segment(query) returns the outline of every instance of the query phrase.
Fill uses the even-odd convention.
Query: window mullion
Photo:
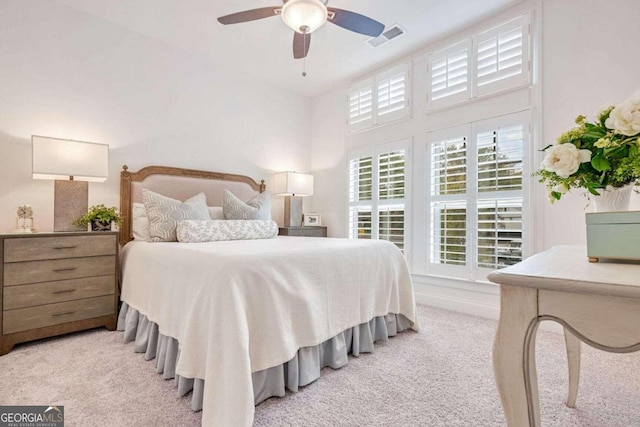
[[[471,280],[475,280],[477,276],[477,245],[478,223],[477,224],[478,210],[477,205],[478,193],[477,174],[478,176],[477,153],[477,142],[478,128],[476,123],[472,123],[467,146],[467,246],[467,263]]]
[[[379,193],[380,185],[379,187],[380,173],[379,175],[380,152],[375,149],[372,164],[373,169],[372,178],[372,196],[371,205],[372,213],[371,211],[372,233],[372,239],[379,239]]]

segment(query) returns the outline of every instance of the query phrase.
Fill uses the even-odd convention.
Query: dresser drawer
[[[4,292],[3,309],[8,310],[29,307],[87,298],[115,294],[115,275],[111,275],[67,280],[15,286],[5,288]]]
[[[92,298],[39,306],[6,311],[3,312],[3,335],[50,326],[91,318],[115,314],[115,303],[113,295]]]
[[[4,263],[78,257],[83,257],[105,255],[114,255],[116,250],[115,235],[103,235],[96,234],[88,236],[41,237],[37,238],[13,238],[4,240]]]
[[[111,256],[103,256],[37,261],[10,263],[4,265],[4,284],[5,288],[9,286],[70,279],[115,274],[116,259],[115,254]]]

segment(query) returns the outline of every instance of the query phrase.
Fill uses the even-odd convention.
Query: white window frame
[[[528,85],[530,81],[530,64],[531,59],[530,38],[531,38],[530,25],[531,19],[528,13],[517,18],[481,33],[474,37],[474,64],[473,71],[474,89],[477,96],[482,96],[509,89],[522,87]],[[522,71],[518,74],[489,83],[480,86],[478,72],[479,50],[480,44],[488,39],[494,38],[498,38],[503,34],[522,28]]]
[[[351,132],[355,132],[372,128],[406,119],[411,117],[411,97],[412,93],[411,62],[404,62],[350,85],[347,91],[347,110],[348,114],[347,123]],[[405,86],[404,95],[404,106],[391,112],[387,113],[379,114],[379,84],[383,81],[399,74],[404,74],[404,82]],[[372,91],[372,118],[353,123],[350,113],[351,109],[350,100],[353,93],[369,86]]]
[[[428,55],[428,71],[427,86],[428,106],[431,108],[445,107],[465,101],[471,97],[472,82],[470,70],[472,69],[471,59],[473,50],[472,49],[471,38],[450,46],[437,52]],[[449,60],[451,56],[456,55],[461,51],[466,51],[466,87],[463,91],[453,94],[434,99],[432,93],[433,85],[433,68],[436,63],[443,60],[446,62],[446,81],[448,86],[449,80]]]
[[[364,201],[352,200],[348,197],[348,206],[347,223],[350,218],[351,208],[371,208],[371,222],[372,226],[371,239],[379,239],[379,210],[389,209],[399,205],[404,205],[404,220],[403,251],[408,259],[411,249],[411,200],[412,196],[411,187],[412,168],[411,163],[411,139],[404,139],[396,141],[379,144],[364,148],[350,150],[347,157],[347,168],[349,169],[352,160],[372,156],[372,199]],[[383,200],[379,200],[379,155],[396,150],[404,150],[405,161],[404,198],[398,198]],[[357,224],[348,224],[346,230],[357,230]],[[349,238],[358,238],[355,234],[349,232]],[[352,184],[350,175],[348,185]],[[357,223],[357,216],[352,220]]]
[[[373,125],[374,121],[376,105],[374,85],[376,81],[372,78],[368,78],[357,83],[348,88],[347,101],[348,124],[352,130],[357,130],[369,128]],[[351,117],[351,99],[354,94],[358,93],[358,109],[361,103],[359,92],[362,90],[367,88],[371,90],[371,113],[370,117],[364,119],[360,118],[361,114],[358,114],[355,119]]]
[[[427,83],[427,89],[426,110],[428,114],[432,111],[460,105],[488,96],[500,93],[519,89],[529,86],[532,80],[531,61],[533,54],[531,39],[531,13],[525,13],[503,23],[481,32],[469,36],[440,50],[427,55],[428,66],[426,79]],[[481,42],[520,27],[522,28],[522,72],[516,75],[501,79],[478,87],[478,49]],[[434,63],[443,58],[465,48],[468,49],[467,64],[467,90],[437,99],[432,99],[432,68]]]
[[[426,264],[428,274],[462,278],[474,281],[485,280],[487,275],[492,269],[478,267],[477,256],[478,226],[477,228],[478,201],[500,198],[511,199],[515,197],[522,198],[522,253],[523,259],[530,255],[532,247],[530,204],[531,160],[532,155],[531,110],[522,111],[427,133],[427,140],[425,148],[426,194],[426,220],[428,225],[426,229],[427,237]],[[477,138],[480,133],[514,125],[523,124],[522,190],[479,193],[477,186]],[[433,238],[431,228],[432,215],[431,204],[439,201],[464,202],[466,210],[466,253],[464,266],[449,265],[431,262]],[[466,137],[467,158],[475,159],[466,163],[466,194],[441,195],[433,196],[431,192],[432,185],[431,168],[431,147],[433,143],[456,137]]]

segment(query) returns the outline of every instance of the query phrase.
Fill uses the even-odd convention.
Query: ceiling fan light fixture
[[[282,7],[281,15],[284,23],[298,33],[307,34],[312,32],[320,27],[327,21],[328,13],[325,2],[318,0],[288,0]]]

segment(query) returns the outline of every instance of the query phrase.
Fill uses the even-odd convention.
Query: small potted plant
[[[110,231],[112,222],[120,225],[121,219],[117,211],[116,207],[107,208],[104,204],[99,204],[91,207],[88,212],[74,222],[76,225],[83,226],[91,225],[91,231]]]

